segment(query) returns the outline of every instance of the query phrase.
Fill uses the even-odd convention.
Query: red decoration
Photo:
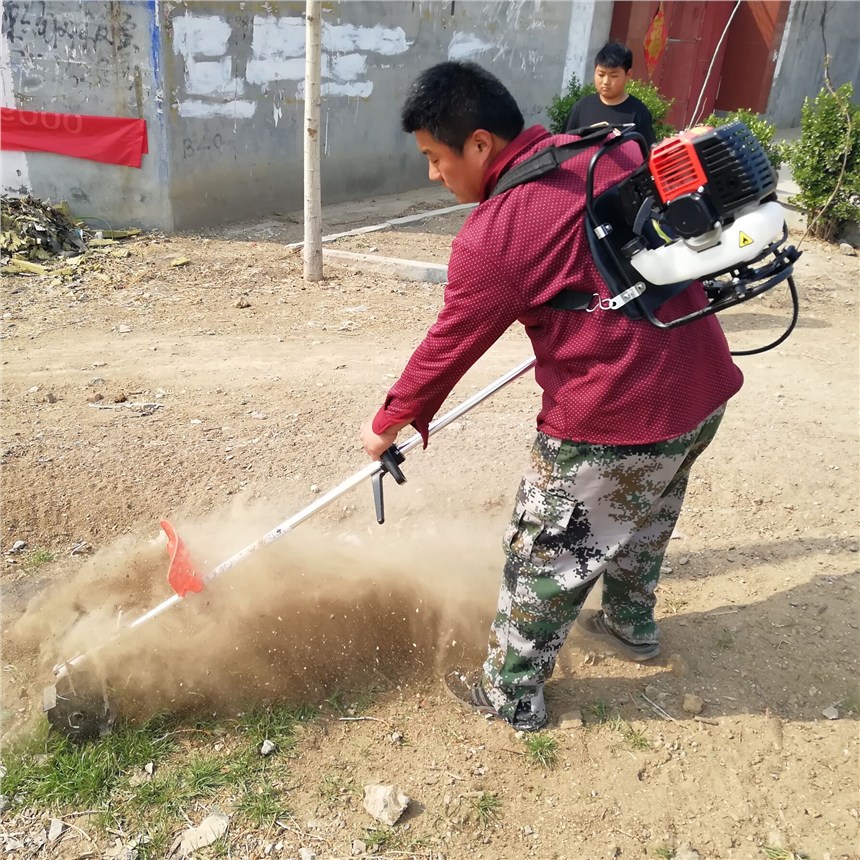
[[[663,6],[663,2],[660,2],[658,10],[654,16],[645,34],[644,44],[645,64],[649,79],[653,77],[654,71],[665,50],[667,42],[667,36]]]
[[[53,113],[0,108],[0,149],[7,150],[47,152],[102,162],[140,168],[143,154],[149,152],[145,120],[116,117]]]

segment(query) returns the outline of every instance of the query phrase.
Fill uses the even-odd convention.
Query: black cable
[[[792,316],[788,326],[781,336],[771,343],[765,346],[756,349],[748,350],[731,351],[731,356],[746,356],[758,354],[771,350],[786,340],[795,327],[799,316],[799,302],[793,276],[789,276],[787,281],[792,300]]]

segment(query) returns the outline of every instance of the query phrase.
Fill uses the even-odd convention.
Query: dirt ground
[[[406,458],[407,484],[386,486],[386,525],[376,525],[368,481],[177,608],[106,650],[128,714],[195,704],[220,714],[257,700],[320,701],[337,690],[371,697],[365,720],[323,720],[310,727],[295,759],[288,803],[305,836],[281,848],[287,858],[309,843],[319,858],[351,856],[348,834],[371,822],[355,797],[321,801],[318,786],[326,778],[397,784],[413,801],[400,827],[448,860],[647,858],[858,858],[858,423],[858,259],[807,239],[796,272],[802,314],[795,333],[775,351],[738,360],[747,382],[730,406],[717,440],[698,464],[659,587],[662,656],[646,664],[629,664],[571,638],[547,691],[560,760],[550,771],[528,762],[522,741],[504,726],[461,711],[439,689],[439,668],[455,659],[473,665],[481,659],[502,561],[500,539],[534,432],[539,393],[530,377],[514,383]],[[356,437],[360,421],[375,409],[441,306],[443,288],[329,264],[323,284],[304,285],[301,257],[283,245],[302,237],[294,218],[192,235],[142,237],[99,252],[79,279],[3,278],[2,404],[3,726],[8,730],[34,717],[52,665],[101,640],[121,609],[130,618],[170,597],[160,518],[174,521],[200,566],[208,570],[367,465]],[[337,248],[443,262],[459,215],[338,241]],[[783,287],[723,318],[733,348],[746,349],[773,340],[789,316]],[[514,328],[469,372],[448,401],[453,406],[529,356],[528,339]],[[448,203],[429,191],[422,197],[327,210],[326,230],[335,232]],[[485,828],[465,827],[460,812],[480,792],[498,793],[501,814]],[[263,833],[232,856],[264,856]],[[687,693],[703,700],[696,716],[683,708]],[[432,856],[403,849],[384,856]]]

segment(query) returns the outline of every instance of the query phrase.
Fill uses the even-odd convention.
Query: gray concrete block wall
[[[850,81],[854,86],[855,100],[860,99],[860,3],[854,0],[792,0],[776,65],[766,117],[780,128],[791,128],[800,124],[801,108],[806,97],[814,98],[824,85],[824,57],[830,55],[830,77],[834,88]]]
[[[3,104],[36,110],[146,118],[150,149],[141,170],[39,153],[4,153],[3,189],[29,187],[36,196],[69,200],[76,213],[102,217],[115,225],[135,224],[172,230],[298,210],[302,205],[304,38],[304,2],[196,0],[192,2],[50,0],[46,2],[8,2],[4,6]],[[543,2],[539,0],[426,2],[395,0],[391,2],[343,2],[323,7],[322,193],[325,204],[416,188],[427,183],[425,161],[399,127],[399,110],[408,86],[419,71],[445,59],[473,59],[497,74],[516,96],[529,124],[545,121],[545,109],[569,73],[586,74],[595,45],[606,38],[612,3],[589,0]]]

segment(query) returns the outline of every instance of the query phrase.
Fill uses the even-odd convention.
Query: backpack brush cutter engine
[[[791,274],[798,250],[785,246],[787,235],[781,208],[775,199],[776,176],[757,140],[741,122],[717,128],[694,129],[662,142],[649,153],[644,139],[634,132],[603,128],[584,130],[576,141],[543,150],[504,174],[492,196],[543,176],[586,148],[596,147],[587,172],[585,227],[596,263],[613,296],[610,300],[593,294],[564,291],[549,304],[563,310],[618,311],[662,328],[672,328],[749,300],[787,279],[793,300],[794,314],[786,333],[769,346],[739,354],[750,354],[774,347],[788,336],[797,318],[797,297]],[[378,463],[373,462],[262,537],[203,575],[196,570],[189,552],[170,523],[163,521],[170,559],[168,580],[175,594],[130,623],[124,624],[105,642],[54,667],[55,684],[44,689],[43,708],[52,727],[78,742],[110,732],[116,715],[108,697],[107,681],[88,665],[107,646],[157,617],[284,534],[366,479],[372,479],[378,523],[384,522],[382,476],[389,473],[399,485],[406,480],[399,466],[406,452],[422,442],[417,434],[398,447],[393,445]],[[597,163],[614,147],[630,139],[638,141],[646,160],[626,179],[595,198],[592,183]],[[655,310],[697,280],[703,281],[708,302],[701,310],[667,322],[656,318]],[[431,424],[429,433],[439,431],[534,366],[532,357]]]
[[[543,177],[588,148],[596,147],[588,166],[586,180],[585,227],[593,257],[612,295],[611,299],[565,289],[548,303],[553,308],[574,311],[622,311],[633,319],[643,319],[660,328],[669,329],[746,302],[787,280],[792,302],[792,318],[785,332],[772,344],[753,350],[732,352],[736,355],[754,354],[775,347],[789,335],[797,321],[798,300],[793,279],[793,265],[801,253],[787,242],[788,236],[783,211],[776,199],[777,176],[759,141],[744,123],[736,121],[717,128],[698,127],[668,138],[649,151],[645,138],[625,126],[609,127],[605,124],[576,131],[577,141],[545,148],[504,174],[490,196]],[[624,180],[595,197],[594,180],[597,165],[614,147],[636,140],[643,154],[643,164]],[[696,311],[668,321],[658,318],[655,311],[696,281],[703,282],[708,305]]]

